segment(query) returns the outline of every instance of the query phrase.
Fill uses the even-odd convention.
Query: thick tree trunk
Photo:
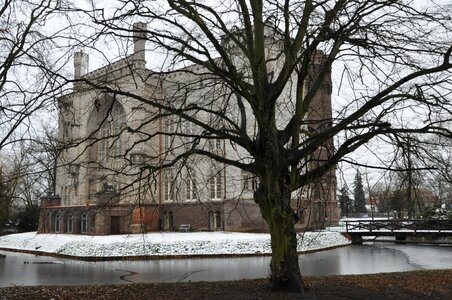
[[[302,279],[299,267],[297,247],[297,240],[294,225],[294,216],[292,211],[287,210],[282,212],[274,210],[273,217],[269,225],[270,227],[272,252],[271,267],[271,283],[273,291],[291,291],[302,292],[303,288]]]
[[[278,138],[278,131],[276,126],[275,119],[271,117],[275,115],[271,107],[259,118],[261,120],[259,128],[259,146],[258,151],[261,155],[256,158],[256,174],[259,179],[259,186],[254,195],[256,203],[259,204],[262,216],[266,221],[270,229],[272,253],[271,266],[271,287],[273,291],[282,291],[303,292],[303,286],[298,262],[297,243],[296,235],[294,226],[296,221],[294,212],[291,206],[291,194],[294,188],[294,184],[295,178],[291,177],[290,167],[281,163],[282,157],[281,148]]]
[[[294,212],[290,206],[290,194],[283,196],[284,193],[274,193],[262,189],[255,194],[256,200],[259,204],[263,215],[269,226],[271,237],[272,256],[271,263],[271,289],[274,291],[288,291],[303,292],[303,284],[298,262],[297,241],[296,234],[294,226],[296,221],[294,216]],[[274,195],[273,199],[270,195]]]

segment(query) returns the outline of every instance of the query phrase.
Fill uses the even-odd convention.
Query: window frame
[[[197,186],[196,179],[193,174],[192,172],[188,172],[187,175],[185,182],[186,192],[186,201],[194,201],[198,199],[197,194]]]
[[[81,216],[80,231],[83,234],[88,232],[88,213],[84,212]]]
[[[163,180],[163,202],[173,202],[174,200],[174,179],[172,171],[169,171],[165,172]]]
[[[165,131],[164,140],[164,150],[169,151],[167,150],[171,150],[173,142],[174,124],[173,119],[169,116],[165,118],[164,123],[164,133]]]
[[[66,232],[69,233],[74,233],[74,217],[72,213],[69,213],[67,216]]]
[[[222,171],[218,171],[218,172],[212,174],[209,180],[209,195],[211,200],[222,200],[223,194],[223,180]]]

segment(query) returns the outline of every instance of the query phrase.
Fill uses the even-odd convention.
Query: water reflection
[[[372,246],[350,246],[352,247],[340,248],[330,251],[320,252],[301,256],[301,270],[304,275],[322,275],[345,274],[363,274],[385,272],[408,271],[420,268],[410,264],[407,256],[402,252],[398,250],[389,248],[383,248]]]
[[[6,252],[0,252],[6,257],[0,256],[0,286],[21,285],[58,285],[81,284],[106,284],[140,282],[214,281],[260,278],[267,277],[269,272],[270,257],[214,258],[146,261],[87,262]],[[386,272],[405,271],[426,268],[452,268],[452,253],[450,247],[395,245],[387,245],[380,246],[352,246],[300,256],[302,275],[360,274]]]

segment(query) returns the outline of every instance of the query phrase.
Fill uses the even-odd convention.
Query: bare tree
[[[118,73],[108,76],[75,74],[75,88],[109,96],[93,103],[100,117],[90,125],[92,135],[72,140],[94,154],[93,149],[102,155],[119,156],[128,161],[132,147],[114,155],[115,143],[101,144],[109,139],[118,140],[126,131],[141,137],[134,142],[134,147],[157,139],[164,151],[148,152],[139,159],[139,167],[127,168],[109,163],[107,158],[88,162],[90,167],[101,165],[111,171],[148,179],[150,187],[158,177],[164,182],[162,192],[170,199],[174,192],[173,183],[182,166],[192,159],[210,160],[217,163],[207,178],[213,197],[223,197],[217,188],[224,178],[225,167],[240,169],[256,177],[258,183],[253,195],[270,230],[272,251],[271,272],[272,289],[301,291],[303,287],[298,262],[296,234],[294,228],[299,216],[292,206],[292,195],[330,176],[337,163],[364,145],[374,141],[386,142],[409,134],[439,135],[449,139],[452,133],[443,125],[451,120],[451,105],[448,98],[451,90],[451,15],[448,7],[433,5],[419,7],[408,1],[261,1],[257,0],[217,2],[170,0],[164,3],[149,1],[134,1],[111,3],[109,9],[98,8],[93,1],[90,8],[73,7],[77,13],[90,17],[93,22],[78,26],[92,32],[90,39],[135,37],[139,50],[141,41],[152,49],[160,68],[152,73],[144,69],[144,52],[138,51],[122,60],[124,67],[138,69],[132,89],[124,89]],[[125,117],[114,100],[123,97],[136,102],[135,111],[143,112],[139,123],[123,127],[109,117],[116,110],[120,120]],[[330,77],[332,69],[335,87],[334,113],[317,103],[321,93],[331,94],[332,84]],[[69,110],[74,103],[69,96],[59,102]],[[147,23],[147,27],[142,25],[130,28],[135,19]],[[234,151],[225,156],[221,150],[227,146]],[[130,190],[141,188],[136,180]],[[336,136],[336,146],[331,145]]]
[[[11,201],[12,197],[11,196],[11,185],[8,176],[3,167],[1,167],[0,170],[0,230],[3,230],[3,225],[8,221],[9,221],[11,206]]]
[[[44,27],[55,13],[62,10],[61,1],[44,0],[40,1],[6,0],[0,4],[0,126],[0,149],[6,148],[11,149],[16,142],[33,139],[34,134],[33,130],[36,120],[45,117],[45,113],[53,109],[54,98],[55,94],[60,92],[62,88],[51,72],[60,71],[61,63],[55,63],[60,57],[56,55],[58,31],[50,32]]]
[[[12,220],[19,219],[19,230],[36,230],[39,216],[39,199],[51,191],[54,192],[55,174],[55,166],[57,149],[56,145],[51,143],[53,141],[47,137],[28,142],[29,141],[16,142],[14,145],[14,151],[2,151],[1,179],[2,191],[1,200],[2,214],[6,220]]]
[[[55,109],[55,96],[65,89],[64,82],[60,84],[58,78],[54,76],[55,72],[63,74],[61,67],[65,65],[64,52],[59,53],[59,35],[66,27],[52,25],[55,21],[55,15],[64,16],[64,1],[45,0],[39,1],[17,0],[4,0],[0,5],[0,150],[3,158],[7,157],[3,163],[3,169],[7,171],[9,187],[8,200],[10,206],[17,206],[21,209],[30,208],[37,212],[39,198],[42,194],[45,177],[39,166],[40,162],[37,157],[31,157],[37,155],[35,139],[39,139],[43,119],[50,120],[49,116]],[[65,36],[65,46],[68,40]]]
[[[449,139],[441,137],[431,140],[427,140],[425,144],[423,155],[425,158],[426,164],[430,166],[429,174],[426,176],[430,181],[429,185],[432,190],[436,190],[443,204],[450,210],[452,203],[452,145]]]
[[[14,193],[12,201],[18,206],[23,207],[29,207],[34,205],[38,205],[39,199],[46,194],[53,194],[55,191],[55,164],[58,154],[58,147],[55,142],[56,140],[50,134],[40,138],[36,137],[35,140],[28,143],[24,142],[16,145],[14,154],[13,152],[10,158],[11,164],[10,168],[11,172],[11,176],[14,181]]]

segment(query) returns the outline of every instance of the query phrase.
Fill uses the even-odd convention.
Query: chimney
[[[145,23],[141,22],[137,22],[133,24],[133,32],[134,54],[134,59],[139,60],[145,61],[145,48],[146,34],[147,26]]]
[[[89,59],[88,54],[84,53],[82,52],[84,51],[79,51],[74,53],[74,78],[75,80],[79,79],[84,75],[88,73],[88,67]]]

